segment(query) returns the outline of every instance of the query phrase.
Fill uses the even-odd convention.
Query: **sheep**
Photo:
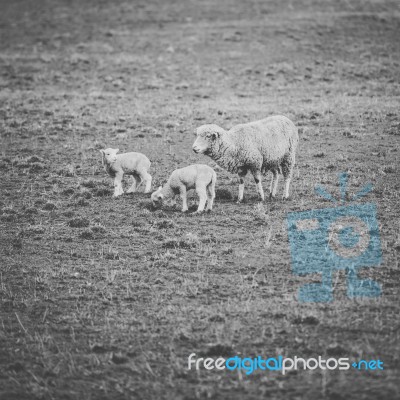
[[[138,184],[145,181],[145,193],[149,193],[151,190],[151,186],[152,178],[148,171],[151,165],[151,163],[145,155],[141,153],[133,152],[118,154],[119,149],[108,148],[100,151],[102,155],[102,163],[105,170],[111,177],[114,177],[114,192],[113,196],[116,197],[123,194],[122,181],[124,174],[132,175],[133,179],[133,182],[131,186],[127,191],[127,193],[131,193],[135,192]]]
[[[195,189],[199,197],[199,203],[197,211],[194,213],[202,213],[207,200],[207,206],[206,211],[211,213],[215,196],[216,173],[212,168],[206,165],[199,164],[195,164],[183,168],[174,170],[164,187],[160,186],[159,189],[152,193],[151,198],[154,207],[161,207],[163,200],[168,198],[172,198],[179,193],[182,200],[182,212],[187,212],[188,210],[186,192],[191,189]]]
[[[289,188],[295,162],[295,155],[298,142],[298,131],[292,121],[283,116],[272,116],[261,120],[249,123],[236,125],[228,131],[214,124],[208,124],[199,127],[196,132],[197,137],[192,147],[194,152],[207,155],[222,167],[230,172],[239,174],[239,189],[238,202],[243,202],[244,186],[244,178],[249,170],[253,175],[261,200],[264,201],[264,193],[261,180],[262,175],[271,170],[273,176],[270,188],[270,199],[275,198],[280,172],[284,177],[285,185],[283,199],[287,199],[289,195]]]

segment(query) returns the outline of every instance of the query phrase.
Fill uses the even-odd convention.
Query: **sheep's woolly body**
[[[145,193],[150,192],[152,178],[148,171],[151,165],[150,161],[143,153],[132,152],[120,154],[117,154],[118,149],[107,149],[101,150],[103,166],[108,175],[114,178],[114,188],[115,186],[114,197],[123,194],[122,181],[124,175],[132,175],[133,179],[133,182],[127,193],[135,192],[138,184],[145,181]]]
[[[216,173],[212,168],[206,165],[199,164],[195,164],[173,171],[170,177],[164,187],[160,188],[155,192],[151,196],[154,204],[157,204],[157,201],[172,198],[179,193],[183,202],[182,212],[188,211],[186,195],[187,190],[195,189],[200,199],[197,212],[203,212],[207,200],[207,211],[211,211],[215,195]]]
[[[250,123],[238,125],[221,135],[219,140],[216,146],[206,153],[222,167],[233,173],[238,173],[240,168],[257,169],[264,173],[271,170],[276,169],[280,170],[281,164],[285,157],[290,156],[297,146],[298,140],[297,130],[293,123],[285,117],[277,116]]]
[[[259,188],[260,195],[263,199],[263,191],[259,184],[260,176],[271,170],[276,181],[278,173],[284,174],[285,180],[290,180],[295,160],[295,154],[298,143],[298,133],[294,123],[284,116],[274,116],[259,121],[237,125],[228,131],[224,130],[216,125],[205,125],[200,127],[197,132],[198,138],[192,147],[197,152],[202,152],[212,158],[216,163],[230,172],[239,174],[242,185],[244,176],[249,170],[253,175]],[[288,197],[288,183],[285,189],[285,197]],[[239,192],[239,202],[242,197]],[[271,194],[275,195],[272,189]]]

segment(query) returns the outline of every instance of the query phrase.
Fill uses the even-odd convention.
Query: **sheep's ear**
[[[118,153],[119,151],[119,149],[115,149],[115,153]]]
[[[220,136],[219,133],[220,132],[216,132],[215,131],[208,133],[207,136],[208,137],[214,140],[218,138]]]
[[[162,186],[159,186],[158,190],[162,190]]]
[[[105,153],[104,150],[99,150],[102,155],[106,154]]]

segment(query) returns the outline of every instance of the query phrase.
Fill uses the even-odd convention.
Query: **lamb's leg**
[[[215,183],[210,183],[207,187],[207,206],[206,211],[211,213],[212,209],[215,196]]]
[[[134,175],[132,175],[132,184],[128,190],[127,189],[126,193],[133,193],[135,192],[137,187],[140,183],[140,178]]]
[[[147,171],[143,169],[138,171],[138,174],[141,180],[141,182],[145,182],[145,188],[144,193],[148,193],[151,191],[152,177]]]
[[[244,191],[244,179],[247,173],[247,170],[245,169],[239,169],[238,173],[239,177],[239,190],[238,201],[236,202],[240,203],[243,201]]]
[[[262,178],[261,171],[255,170],[257,171],[252,171],[253,176],[257,187],[257,190],[261,199],[261,201],[264,201],[264,191],[262,185]]]
[[[181,186],[180,189],[180,196],[182,200],[182,212],[187,212],[188,210],[187,201],[187,197],[186,188],[185,186]]]
[[[197,186],[196,189],[196,191],[199,197],[199,204],[196,213],[200,213],[204,211],[205,206],[207,199],[206,187],[202,186]]]
[[[277,190],[279,178],[279,174],[278,171],[274,170],[273,172],[272,170],[273,177],[271,181],[270,192],[270,199],[271,199],[275,198]]]
[[[149,193],[151,192],[152,176],[149,174],[147,172],[144,178],[145,183],[146,182],[145,186],[145,190],[144,193]]]
[[[120,171],[116,172],[114,180],[114,195],[112,196],[116,197],[119,196],[123,194],[122,182],[123,174],[124,176],[123,171]]]

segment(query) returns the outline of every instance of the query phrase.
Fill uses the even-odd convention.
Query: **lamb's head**
[[[152,203],[155,208],[160,208],[162,205],[163,201],[163,197],[164,197],[161,191],[162,191],[162,186],[160,186],[156,191],[152,193],[151,198]]]
[[[224,129],[214,124],[206,124],[208,125],[203,125],[197,128],[196,135],[197,137],[192,147],[193,151],[198,154],[211,154],[219,148],[218,144],[221,137],[225,131]]]
[[[103,157],[103,163],[111,164],[117,161],[117,154],[119,150],[120,149],[116,149],[108,148],[104,150],[100,150],[101,153]]]

